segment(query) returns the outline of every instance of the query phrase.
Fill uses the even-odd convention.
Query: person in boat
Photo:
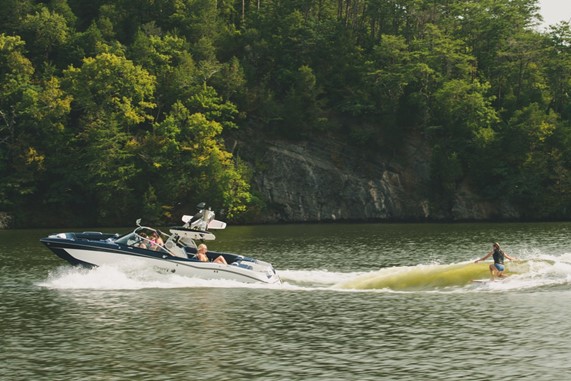
[[[141,238],[141,239],[137,245],[137,247],[141,248],[145,248],[146,250],[147,246],[146,242],[148,239],[148,237],[146,233],[144,232],[139,233],[139,235]]]
[[[505,259],[511,260],[515,260],[515,258],[511,257],[501,249],[499,243],[495,242],[493,244],[492,250],[483,257],[474,262],[477,263],[485,260],[491,256],[493,257],[494,263],[489,266],[490,271],[492,280],[496,277],[505,277],[504,273],[505,269],[504,262]]]
[[[153,231],[151,235],[150,242],[150,246],[149,248],[156,251],[157,250],[159,250],[164,244],[164,242],[160,236],[156,231]]]
[[[198,252],[197,250],[196,258],[200,261],[204,262],[208,262],[209,260],[206,254],[207,250],[207,246],[204,244],[200,244],[198,247]],[[227,264],[227,263],[224,257],[220,255],[215,259],[213,261],[214,263]]]

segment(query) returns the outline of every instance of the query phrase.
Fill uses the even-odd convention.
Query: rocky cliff
[[[264,210],[254,217],[255,222],[309,222],[332,221],[397,221],[490,220],[499,216],[517,218],[517,212],[506,206],[500,206],[480,199],[466,186],[461,186],[450,210],[435,210],[428,201],[430,152],[420,139],[413,139],[399,151],[398,159],[392,159],[380,152],[360,152],[339,141],[324,139],[319,141],[295,143],[281,141],[265,142],[263,147],[254,147],[250,144],[240,144],[240,157],[251,166],[253,174],[252,191],[264,202]]]
[[[0,211],[0,229],[4,229],[8,227],[11,219],[10,215],[8,213]]]

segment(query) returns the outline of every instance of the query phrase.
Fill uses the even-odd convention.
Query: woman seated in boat
[[[207,246],[204,244],[200,244],[198,247],[198,251],[196,255],[196,257],[199,261],[208,262],[209,260],[206,254],[207,250]],[[220,255],[220,256],[213,260],[214,263],[227,264],[227,263],[224,257]]]
[[[146,241],[148,241],[148,237],[146,233],[144,232],[142,232],[138,234],[139,236],[139,241],[136,245],[136,247],[142,248],[146,249],[147,247]]]
[[[164,242],[160,236],[156,231],[153,231],[151,235],[150,242],[150,249],[157,251],[158,250],[164,245]]]

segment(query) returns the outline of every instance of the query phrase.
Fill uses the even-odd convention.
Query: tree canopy
[[[434,204],[445,209],[462,184],[468,184],[484,198],[506,200],[520,209],[523,216],[531,218],[568,218],[571,208],[571,24],[563,22],[540,32],[537,0],[217,0],[48,0],[4,0],[0,4],[0,209],[13,213],[19,225],[31,224],[39,213],[47,222],[60,223],[74,217],[75,224],[119,224],[141,216],[156,222],[165,221],[205,199],[232,217],[244,212],[253,198],[248,169],[229,149],[223,138],[252,132],[261,137],[301,141],[325,134],[341,136],[357,149],[383,150],[394,156],[410,136],[421,136],[431,148],[431,185],[427,195]]]

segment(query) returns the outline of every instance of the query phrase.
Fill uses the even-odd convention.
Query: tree
[[[70,67],[64,73],[70,92],[74,97],[74,101],[81,113],[84,121],[99,119],[114,118],[126,128],[151,120],[152,116],[148,113],[155,105],[152,101],[156,79],[141,67],[135,65],[124,57],[119,56],[109,53],[102,53],[95,57],[84,59],[81,68]]]
[[[55,76],[39,80],[34,77],[35,70],[32,64],[24,55],[24,43],[19,37],[0,34],[0,178],[0,206],[10,210],[18,208],[25,204],[38,207],[38,200],[34,196],[50,169],[60,143],[65,121],[70,109],[71,98],[61,90],[59,81]]]
[[[546,73],[549,83],[549,88],[553,97],[551,107],[564,119],[569,120],[571,117],[571,24],[568,22],[563,22],[551,27],[547,35],[548,39],[546,42],[547,47],[546,50],[548,59],[545,61]]]
[[[164,120],[155,125],[152,133],[147,134],[142,151],[145,153],[147,183],[155,189],[158,197],[169,212],[178,204],[180,209],[190,208],[200,201],[207,200],[214,206],[225,209],[229,217],[244,211],[251,196],[243,167],[233,160],[232,155],[224,149],[220,138],[223,128],[221,124],[207,118],[205,114],[192,112],[180,102],[177,102]]]
[[[20,27],[22,18],[33,11],[36,2],[32,0],[2,0],[0,3],[0,33],[14,34]]]
[[[297,140],[311,139],[322,132],[347,141],[348,149],[370,149],[397,160],[413,139],[431,150],[431,187],[423,196],[441,204],[441,211],[448,212],[461,182],[488,199],[512,201],[530,216],[565,215],[571,208],[568,186],[571,161],[571,105],[570,24],[561,22],[543,33],[532,28],[538,19],[537,0],[280,0],[217,1],[203,0],[68,0],[30,1],[3,0],[0,4],[0,67],[0,207],[30,213],[42,210],[45,215],[65,204],[92,223],[119,223],[144,211],[145,217],[162,220],[205,199],[237,215],[251,200],[246,167],[226,149],[223,138],[240,137],[244,130],[262,140],[269,136]]]
[[[553,113],[546,114],[538,104],[532,104],[515,112],[512,118],[502,128],[499,132],[500,136],[499,145],[497,152],[497,166],[502,169],[501,185],[500,191],[506,197],[520,206],[522,210],[531,215],[542,215],[541,208],[545,207],[546,196],[552,191],[553,184],[547,180],[555,162],[551,158],[551,136],[556,132],[557,118]]]
[[[78,116],[76,122],[79,126],[74,138],[73,155],[87,165],[87,170],[84,174],[86,181],[81,185],[85,193],[92,194],[98,205],[99,217],[105,220],[122,220],[122,214],[138,205],[137,200],[133,200],[132,194],[133,184],[140,170],[135,166],[135,154],[139,144],[133,135],[141,127],[153,119],[149,112],[154,106],[152,100],[155,87],[155,78],[143,69],[125,58],[107,53],[103,53],[95,57],[84,59],[81,68],[71,67],[64,72],[67,88],[74,98],[74,108]],[[70,176],[78,177],[76,168],[70,172]]]
[[[286,133],[288,137],[296,139],[308,136],[313,133],[322,130],[325,120],[324,114],[322,110],[322,106],[319,98],[321,91],[317,83],[317,80],[312,69],[308,66],[304,65],[299,68],[291,86],[285,97],[282,120],[282,128]]]
[[[54,59],[54,55],[56,51],[66,45],[70,37],[71,32],[68,25],[68,21],[61,15],[54,11],[50,11],[47,7],[41,6],[39,10],[34,14],[28,15],[23,18],[20,30],[21,35],[25,39],[30,50],[35,58],[42,61],[49,61]]]
[[[159,110],[168,109],[180,99],[188,98],[190,92],[202,83],[196,63],[189,51],[191,46],[184,38],[171,34],[167,34],[163,36],[152,34],[144,30],[139,30],[130,49],[130,55],[135,62],[142,66],[157,78],[157,101]]]

